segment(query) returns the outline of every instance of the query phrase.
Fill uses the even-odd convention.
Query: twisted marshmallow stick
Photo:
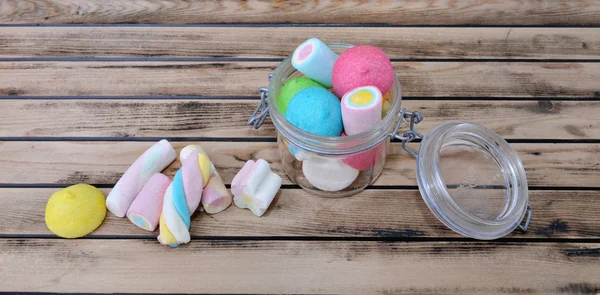
[[[199,206],[204,187],[208,182],[210,176],[211,164],[207,156],[194,151],[185,159],[181,167],[176,173],[173,181],[166,190],[163,203],[163,211],[160,217],[160,234],[157,240],[162,244],[169,245],[175,247],[182,243],[188,243],[190,240],[190,218],[193,213]]]

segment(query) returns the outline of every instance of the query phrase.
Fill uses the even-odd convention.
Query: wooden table
[[[343,1],[278,1],[86,0],[0,0],[0,218],[0,291],[111,293],[263,293],[450,294],[594,294],[600,292],[600,1],[517,0]],[[506,138],[518,152],[527,170],[533,216],[527,233],[515,232],[500,240],[485,242],[462,237],[443,226],[426,207],[416,187],[414,160],[395,143],[382,177],[364,192],[346,199],[323,199],[308,195],[284,177],[284,187],[270,210],[261,219],[234,207],[216,215],[195,214],[192,223],[192,243],[173,249],[157,244],[156,237],[109,213],[101,228],[81,240],[58,239],[45,228],[44,210],[47,199],[57,189],[80,182],[94,184],[107,194],[128,166],[155,141],[168,137],[178,150],[189,143],[201,143],[228,184],[247,159],[265,158],[283,176],[276,149],[275,130],[269,120],[259,131],[245,125],[259,98],[257,88],[267,85],[267,74],[304,39],[313,36],[329,41],[377,45],[391,56],[404,92],[403,108],[421,111],[427,119],[418,127],[426,133],[441,122],[454,119],[478,121]],[[180,164],[175,163],[165,171],[172,176]]]

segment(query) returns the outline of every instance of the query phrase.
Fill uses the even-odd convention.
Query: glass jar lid
[[[519,227],[527,212],[531,210],[528,204],[528,191],[526,174],[522,163],[515,151],[503,138],[485,127],[474,123],[450,121],[437,127],[424,137],[420,145],[417,160],[417,179],[421,195],[429,208],[441,222],[454,231],[462,235],[478,239],[487,240],[503,237]]]

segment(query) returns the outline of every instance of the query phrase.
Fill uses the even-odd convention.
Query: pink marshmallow
[[[341,110],[344,130],[347,135],[353,135],[371,130],[381,121],[382,105],[382,95],[378,88],[373,86],[357,87],[350,91],[343,96],[341,103]]]
[[[131,205],[127,213],[127,217],[132,223],[141,228],[150,231],[154,231],[158,225],[161,212],[162,212],[163,200],[164,195],[167,188],[171,182],[169,178],[163,174],[159,173],[155,173],[144,186]]]
[[[395,79],[395,75],[393,67],[387,55],[380,49],[376,47],[365,45],[361,45],[345,50],[339,57],[334,65],[332,73],[332,83],[334,90],[338,97],[342,97],[349,91],[358,87],[371,85],[376,87],[383,93],[387,93],[391,88]]]
[[[135,198],[152,175],[160,172],[170,164],[176,157],[176,152],[168,141],[164,139],[156,143],[142,154],[127,170],[119,180],[109,194],[106,200],[106,205],[108,210],[115,215],[119,217],[124,217]]]
[[[375,147],[364,151],[349,155],[345,155],[343,159],[343,163],[357,170],[363,171],[369,169],[375,165],[377,161],[379,155],[381,151],[385,146],[385,141]],[[347,136],[344,132],[341,136]]]

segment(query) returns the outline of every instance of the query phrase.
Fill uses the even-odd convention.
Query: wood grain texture
[[[37,142],[20,141],[16,142],[0,142],[0,183],[57,183],[72,184],[81,182],[95,184],[114,184],[137,157],[153,144],[150,142]],[[567,187],[573,186],[590,187],[597,187],[600,168],[600,144],[512,144],[526,167],[529,185],[536,186]],[[262,158],[272,163],[272,169],[283,177],[284,184],[291,183],[283,172],[276,143],[246,142],[242,143],[220,142],[201,142],[226,183],[229,183],[247,160]],[[401,144],[395,142],[391,147],[387,162],[383,172],[375,185],[416,185],[415,160],[407,153],[401,149]],[[168,176],[173,176],[180,164],[176,161],[164,171]],[[178,150],[189,144],[189,142],[174,142],[173,146]]]
[[[218,100],[214,99],[188,100],[182,99],[140,100],[85,99],[87,100],[0,100],[0,117],[4,118],[0,123],[0,137],[39,136],[125,137],[158,137],[167,135],[173,137],[276,137],[275,129],[269,119],[259,130],[246,125],[247,120],[257,104],[258,100]],[[600,139],[600,117],[597,111],[600,107],[600,102],[594,101],[467,101],[407,100],[402,102],[402,107],[410,110],[422,112],[426,119],[417,126],[425,135],[435,126],[450,120],[469,120],[484,125],[505,138],[514,139]]]
[[[322,28],[304,28],[282,27],[270,28],[254,27],[57,27],[6,27],[0,34],[0,58],[54,57],[177,58],[284,58],[290,55],[299,44],[311,37],[317,37],[326,42],[344,42],[354,44],[367,44],[379,47],[391,58],[502,58],[561,59],[600,59],[600,29],[592,28],[376,28],[370,27]]]
[[[366,190],[353,197],[337,199],[316,197],[298,189],[282,189],[269,210],[260,219],[248,211],[232,206],[222,213],[211,215],[197,211],[192,217],[191,234],[195,237],[238,237],[251,236],[274,237],[353,237],[386,238],[416,238],[420,237],[441,238],[457,238],[461,236],[453,232],[436,219],[426,206],[418,190]],[[600,209],[600,191],[530,191],[530,198],[533,214],[529,228],[526,233],[517,230],[506,237],[513,238],[600,238],[600,221],[596,216]],[[41,188],[1,188],[0,193],[0,235],[53,235],[46,227],[44,220],[44,210],[47,200],[57,189]],[[127,218],[119,218],[108,212],[105,222],[90,236],[135,236],[153,239],[158,235],[158,230],[152,233],[141,229],[131,224]],[[106,196],[111,189],[102,189]]]
[[[0,88],[0,95],[63,96],[84,95],[123,96],[140,95],[144,96],[159,95],[245,96],[256,96],[258,88],[267,85],[267,75],[272,72],[278,63],[273,62],[75,62],[2,62],[0,66],[0,77],[3,82]],[[509,96],[546,97],[598,97],[600,92],[600,63],[536,63],[484,62],[395,62],[394,64],[405,96],[450,96],[483,97]]]
[[[600,290],[598,253],[600,244],[552,243],[545,244],[473,243],[448,243],[444,242],[408,243],[285,241],[196,241],[176,249],[170,249],[153,241],[139,240],[70,240],[8,239],[0,241],[0,260],[4,261],[0,274],[4,278],[3,289],[7,291],[85,292],[237,293],[386,294],[409,293],[429,294],[433,293],[486,294],[526,293],[543,294],[578,294],[582,289],[594,292]]]
[[[398,1],[316,0],[308,2],[288,0],[280,1],[253,0],[245,1],[224,0],[216,1],[190,0],[183,1],[173,0],[142,0],[130,1],[108,0],[101,1],[85,0],[5,0],[0,9],[0,23],[25,23],[58,24],[97,23],[165,23],[169,24],[206,23],[350,23],[358,24],[369,23],[412,25],[455,25],[468,24],[491,25],[538,25],[549,24],[592,25],[599,24],[600,2],[593,0],[576,1],[562,0],[558,1],[548,0],[529,1],[507,0],[494,0],[488,1],[468,0]]]

